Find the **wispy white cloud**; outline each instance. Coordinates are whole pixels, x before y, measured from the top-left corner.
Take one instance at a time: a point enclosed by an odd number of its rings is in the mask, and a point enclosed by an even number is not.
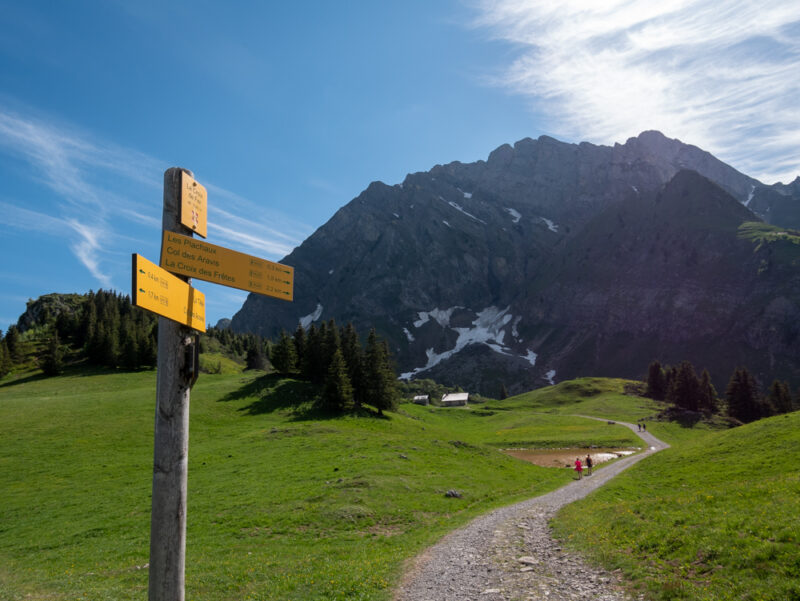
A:
[[[603,2],[576,0],[565,4],[538,0],[486,0],[479,3],[476,24],[520,48],[518,56],[496,82],[530,98],[537,111],[542,111],[552,120],[548,129],[573,138],[607,144],[625,139],[647,129],[659,129],[667,135],[703,147],[748,174],[768,183],[778,180],[788,181],[800,174],[800,31],[800,3],[771,0],[757,3],[741,0],[720,3],[712,0],[610,0]]]
[[[26,201],[0,202],[3,213],[3,225],[67,238],[70,250],[78,260],[103,287],[111,287],[118,250],[114,248],[134,225],[150,227],[159,232],[161,226],[161,192],[165,163],[145,154],[99,140],[91,134],[38,117],[10,112],[0,105],[0,151],[29,166],[23,176],[42,184],[52,192],[55,200],[37,210],[25,209]],[[208,227],[222,239],[276,259],[285,256],[309,234],[309,228],[280,214],[274,213],[243,197],[217,186],[206,184],[211,196],[220,202],[209,203],[212,218]],[[153,197],[149,203],[140,199]],[[231,211],[219,208],[220,203]]]
[[[106,288],[112,288],[111,276],[100,267],[100,251],[107,236],[107,228],[103,222],[96,226],[81,222],[76,219],[68,219],[66,223],[79,236],[77,240],[71,243],[70,247],[74,254],[96,279]]]

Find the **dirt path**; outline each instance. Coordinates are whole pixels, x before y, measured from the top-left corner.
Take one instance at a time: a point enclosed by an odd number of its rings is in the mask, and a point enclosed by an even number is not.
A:
[[[451,533],[416,558],[395,592],[394,601],[506,601],[561,600],[626,601],[632,599],[622,591],[617,576],[586,564],[580,556],[565,551],[552,539],[548,522],[561,507],[585,496],[627,468],[651,454],[669,446],[647,432],[638,432],[636,425],[616,422],[633,430],[649,447],[643,452],[617,461],[594,471],[593,475],[573,482],[551,493],[494,511]]]

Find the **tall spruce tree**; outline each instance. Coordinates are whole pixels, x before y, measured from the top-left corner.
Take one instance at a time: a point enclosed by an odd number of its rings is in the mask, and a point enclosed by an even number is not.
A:
[[[0,379],[6,375],[10,372],[13,367],[9,351],[8,350],[5,338],[0,341]]]
[[[334,352],[327,373],[322,397],[323,405],[329,411],[337,412],[352,409],[353,405],[353,390],[348,376],[345,362],[341,349],[337,348]]]
[[[354,404],[356,409],[360,408],[363,403],[365,386],[364,379],[364,358],[358,334],[352,323],[348,323],[341,331],[340,335],[341,339],[341,347],[344,360],[347,367],[348,375],[353,388]]]
[[[267,359],[264,353],[264,346],[260,338],[252,337],[249,341],[245,360],[247,369],[253,369],[262,370],[266,369],[267,363]],[[290,338],[290,342],[294,343]],[[294,372],[294,366],[292,370]]]
[[[655,360],[649,365],[645,395],[655,400],[664,400],[667,390],[666,376],[662,367],[659,361]]]
[[[683,361],[678,368],[667,392],[667,400],[673,403],[677,406],[690,411],[698,411],[699,407],[700,387],[700,383],[697,377],[693,365],[688,361]]]
[[[382,416],[384,410],[389,410],[394,408],[396,402],[397,388],[397,383],[395,375],[391,367],[386,345],[379,339],[374,329],[369,332],[365,353],[365,381],[366,387],[365,402],[375,407]]]
[[[301,367],[304,363],[307,343],[305,328],[299,323],[293,335],[297,359],[297,365]]]
[[[22,343],[21,343],[19,331],[16,325],[11,325],[7,331],[4,340],[12,363],[19,363],[22,358]]]
[[[123,325],[121,329],[119,361],[120,366],[126,369],[136,369],[139,365],[139,356],[138,339],[135,326],[129,315],[123,318]]]
[[[793,404],[788,383],[779,381],[775,379],[770,386],[767,401],[772,406],[777,414],[783,414],[793,411]]]
[[[334,320],[332,318],[327,325],[327,330],[325,334],[324,350],[323,363],[325,367],[327,378],[327,370],[330,365],[337,350],[341,351],[341,341],[339,331]]]
[[[761,417],[761,408],[758,401],[758,393],[756,384],[754,379],[748,370],[744,367],[739,367],[733,373],[726,388],[726,396],[728,407],[728,415],[742,422],[746,423],[754,421]]]
[[[302,371],[304,377],[314,382],[323,383],[326,374],[325,355],[325,342],[327,331],[327,327],[323,321],[319,329],[313,324],[309,327]]]
[[[43,373],[48,376],[55,376],[61,374],[64,368],[63,355],[63,350],[60,344],[58,333],[55,330],[49,340],[48,347],[41,364]]]
[[[277,372],[283,375],[287,375],[296,372],[297,356],[293,339],[289,337],[287,333],[282,330],[279,340],[273,347],[272,351],[272,355],[270,359]]]
[[[717,396],[717,392],[711,381],[710,375],[706,368],[704,369],[701,375],[700,384],[700,390],[699,407],[701,411],[708,414],[712,414],[716,413],[718,409]]]

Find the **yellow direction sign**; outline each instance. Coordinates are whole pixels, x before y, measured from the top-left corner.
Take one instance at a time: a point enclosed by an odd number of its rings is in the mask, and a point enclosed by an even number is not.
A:
[[[207,193],[206,188],[197,182],[186,172],[182,172],[181,197],[181,223],[195,233],[205,238],[207,237]]]
[[[205,298],[203,293],[193,288],[189,284],[141,256],[133,253],[133,305],[140,307],[200,331],[206,332],[205,315]]]
[[[211,244],[186,236],[168,231],[163,231],[160,265],[170,272],[289,301],[293,301],[293,288],[294,268]]]

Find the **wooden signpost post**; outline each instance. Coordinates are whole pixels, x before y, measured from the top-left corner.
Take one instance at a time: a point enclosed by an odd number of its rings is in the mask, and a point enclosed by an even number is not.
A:
[[[195,181],[192,172],[179,168],[170,168],[164,173],[163,231],[160,267],[137,254],[133,255],[132,266],[133,304],[159,314],[157,372],[149,578],[149,601],[184,601],[189,413],[190,391],[197,378],[199,352],[196,331],[205,331],[205,296],[191,287],[189,276],[291,301],[293,297],[293,268],[196,240],[184,234],[196,233],[205,238],[207,233],[207,190]]]

